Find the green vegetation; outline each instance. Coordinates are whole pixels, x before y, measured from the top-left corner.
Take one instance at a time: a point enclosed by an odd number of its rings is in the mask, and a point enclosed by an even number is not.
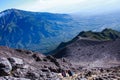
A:
[[[117,30],[107,29],[107,28],[102,31],[103,32],[98,32],[86,31],[87,32],[83,31],[79,34],[79,36],[84,37],[91,38],[92,39],[105,40],[114,40],[118,38],[120,38],[120,32],[116,31]]]

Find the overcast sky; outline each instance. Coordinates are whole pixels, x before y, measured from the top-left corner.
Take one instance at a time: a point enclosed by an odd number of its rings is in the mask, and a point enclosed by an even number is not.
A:
[[[84,13],[82,14],[87,13],[102,13],[115,11],[119,11],[120,9],[120,0],[0,0],[0,11],[2,11],[6,9],[14,8],[19,9],[31,11],[45,12],[60,13]]]

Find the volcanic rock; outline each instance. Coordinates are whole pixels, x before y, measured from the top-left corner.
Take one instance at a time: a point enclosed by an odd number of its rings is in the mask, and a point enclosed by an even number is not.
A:
[[[15,57],[12,57],[8,58],[8,59],[14,68],[15,67],[19,67],[23,65],[24,64],[23,60]]]
[[[6,76],[10,75],[10,73],[12,69],[12,67],[10,63],[7,59],[8,58],[1,57],[0,60],[0,76]]]
[[[54,57],[50,56],[46,56],[42,54],[35,52],[24,50],[13,49],[6,47],[0,47],[0,57],[1,55],[0,62],[0,72],[1,80],[3,79],[4,80],[22,80],[26,79],[25,80],[29,79],[32,80],[57,80],[57,79],[59,80],[59,77],[57,76],[61,69],[63,69],[65,70],[66,66],[68,70],[73,68],[73,66],[69,66],[70,63],[68,62],[69,61],[65,62],[64,63],[62,59],[55,59]],[[6,77],[7,76],[9,77]]]

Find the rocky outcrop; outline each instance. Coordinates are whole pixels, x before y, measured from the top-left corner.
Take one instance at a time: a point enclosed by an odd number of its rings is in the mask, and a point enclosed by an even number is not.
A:
[[[13,68],[14,66],[14,68],[17,67],[15,68],[23,66],[24,63],[23,60],[15,57],[11,57],[7,59],[10,61],[10,62]]]
[[[7,47],[0,47],[0,80],[59,80],[58,73],[61,73],[62,70],[73,69],[73,67],[69,62],[69,61],[61,59],[55,59],[54,57],[50,56],[46,56],[42,54],[38,53],[25,50],[13,49],[11,49]]]
[[[12,66],[8,60],[6,59],[8,58],[1,57],[0,60],[0,76],[6,76],[10,75],[11,69],[12,71]]]

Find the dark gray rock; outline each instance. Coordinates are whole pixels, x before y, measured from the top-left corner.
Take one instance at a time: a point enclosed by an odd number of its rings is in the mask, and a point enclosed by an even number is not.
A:
[[[20,68],[13,70],[12,72],[12,76],[17,77],[25,77],[26,73],[27,75],[28,69],[18,69]]]
[[[36,72],[28,72],[26,75],[26,77],[32,80],[36,80],[39,79],[40,75]]]
[[[52,62],[57,66],[60,67],[60,65],[56,58],[53,58],[55,57],[48,55],[50,56],[45,57],[48,59]]]
[[[24,63],[22,59],[14,57],[11,57],[7,59],[10,61],[10,62],[14,70],[18,68],[23,68]]]
[[[8,59],[13,66],[16,65],[23,65],[24,63],[22,59],[14,57],[12,57],[8,58]]]
[[[8,76],[10,73],[12,69],[12,67],[10,63],[7,58],[0,58],[0,76]]]
[[[34,60],[38,62],[38,61],[42,61],[42,59],[38,54],[34,54],[31,56],[35,59]]]
[[[44,68],[40,70],[43,72],[50,72],[50,70],[48,68]]]

